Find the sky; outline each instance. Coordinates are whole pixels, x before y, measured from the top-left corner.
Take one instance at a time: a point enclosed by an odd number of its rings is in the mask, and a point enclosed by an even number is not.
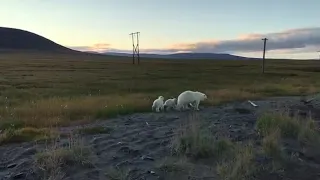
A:
[[[140,52],[155,53],[196,52],[217,53],[227,53],[251,57],[262,57],[263,37],[269,38],[266,45],[266,57],[275,58],[289,58],[300,59],[319,58],[320,44],[320,0],[314,0],[190,0],[27,0],[3,0],[0,7],[0,26],[16,28],[30,31],[45,37],[57,43],[76,50],[106,52],[104,51],[121,52],[132,52],[132,41],[130,33],[140,31]]]

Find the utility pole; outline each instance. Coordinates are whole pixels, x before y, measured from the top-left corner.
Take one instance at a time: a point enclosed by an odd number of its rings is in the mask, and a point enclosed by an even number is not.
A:
[[[262,73],[264,73],[265,69],[265,57],[266,45],[266,41],[269,39],[266,38],[261,39],[264,41],[263,55],[262,69]]]
[[[316,51],[319,53],[319,61],[320,59],[320,51]]]
[[[136,32],[128,34],[132,36],[133,50],[133,56],[132,54],[133,60],[133,64],[135,64],[136,55],[135,57],[136,54],[137,56],[138,64],[140,64],[140,60],[139,49],[139,36],[140,32]],[[135,43],[134,36],[135,34],[137,37],[137,43]]]

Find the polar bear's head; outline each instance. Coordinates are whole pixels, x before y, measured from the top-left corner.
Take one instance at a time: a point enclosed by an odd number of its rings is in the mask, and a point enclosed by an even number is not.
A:
[[[162,96],[160,96],[157,98],[163,101],[164,99],[164,97]]]
[[[207,99],[207,95],[203,93],[202,94],[202,100],[203,100]]]
[[[202,99],[202,101],[206,99],[207,99],[207,95],[201,92],[197,91],[195,92],[199,97],[201,101]]]

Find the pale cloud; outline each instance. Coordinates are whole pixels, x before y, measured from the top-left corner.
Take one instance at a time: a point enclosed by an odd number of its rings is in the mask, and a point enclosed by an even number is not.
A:
[[[250,53],[261,52],[263,47],[263,43],[262,38],[268,38],[267,45],[267,51],[274,53],[297,53],[314,52],[320,49],[320,27],[315,27],[309,28],[292,29],[284,31],[264,34],[259,34],[255,33],[251,34],[246,34],[242,35],[235,39],[218,41],[216,40],[210,40],[192,43],[180,43],[171,45],[167,48],[157,49],[146,49],[140,48],[140,53],[150,53],[167,54],[181,52],[208,53],[229,53],[233,54],[238,53]],[[113,48],[110,44],[104,43],[100,43],[91,46],[87,46],[71,47],[71,48],[79,50],[95,51],[102,52],[122,52],[131,53],[133,50],[125,50],[117,49]]]
[[[291,54],[308,53],[315,53],[320,50],[320,47],[318,46],[312,45],[314,46],[307,46],[303,48],[286,49],[280,49],[268,51],[271,53],[280,54],[286,54],[290,53]]]
[[[102,52],[106,51],[110,49],[110,44],[106,43],[96,43],[98,44],[94,44],[91,46],[73,46],[69,47],[69,48],[81,51],[89,51]]]

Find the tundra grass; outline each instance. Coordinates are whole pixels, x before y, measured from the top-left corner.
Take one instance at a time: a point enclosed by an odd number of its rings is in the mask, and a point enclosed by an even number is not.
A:
[[[87,122],[98,119],[105,119],[119,115],[137,112],[146,112],[151,111],[152,100],[161,95],[166,98],[176,97],[184,90],[195,90],[207,93],[208,99],[204,104],[211,105],[237,100],[253,99],[270,96],[295,95],[315,93],[319,88],[320,69],[316,61],[298,61],[268,60],[266,66],[266,73],[261,75],[261,62],[249,60],[245,61],[197,60],[170,60],[142,59],[140,65],[133,65],[130,58],[110,56],[105,57],[92,55],[73,55],[46,53],[5,53],[0,55],[0,123],[2,130],[12,125],[38,128]]]

